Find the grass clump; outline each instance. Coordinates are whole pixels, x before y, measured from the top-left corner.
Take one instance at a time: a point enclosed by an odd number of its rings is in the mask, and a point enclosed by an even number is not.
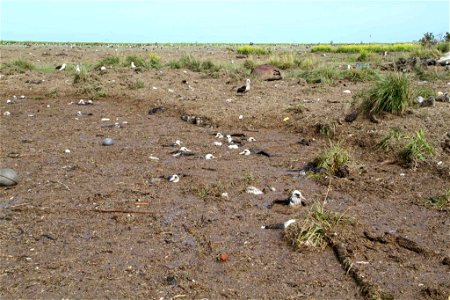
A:
[[[27,71],[31,71],[35,69],[36,67],[30,62],[22,59],[18,59],[8,63],[2,64],[1,70],[5,69],[7,74],[20,73],[24,73]]]
[[[316,202],[312,207],[305,219],[301,222],[297,222],[289,226],[284,233],[284,239],[296,250],[301,250],[305,248],[324,248],[327,244],[326,236],[336,225],[340,223],[343,217],[341,214],[323,209],[325,204]]]
[[[220,182],[216,183],[208,184],[200,184],[196,185],[191,188],[191,192],[197,197],[203,200],[210,198],[221,198],[223,193],[225,192],[225,185]]]
[[[425,99],[427,99],[432,96],[436,96],[436,92],[432,89],[428,87],[424,86],[418,86],[414,91],[415,96],[421,96]]]
[[[439,58],[441,55],[440,51],[436,48],[432,48],[422,47],[420,48],[418,48],[411,52],[410,53],[409,55],[412,59],[413,57],[424,58]]]
[[[144,86],[145,86],[143,81],[141,80],[135,80],[137,81],[129,82],[128,84],[128,88],[134,90],[144,88]]]
[[[211,60],[207,60],[203,61],[194,57],[191,55],[186,55],[175,61],[170,61],[168,65],[172,68],[177,69],[185,68],[195,72],[216,72],[220,70],[220,66],[214,64]]]
[[[151,68],[157,69],[161,67],[162,65],[162,61],[161,57],[157,54],[152,52],[152,53],[149,54],[148,65]]]
[[[415,166],[419,161],[423,161],[430,156],[434,154],[434,149],[432,145],[426,140],[424,132],[421,128],[420,130],[416,132],[415,136],[411,138],[410,142],[401,150],[398,154],[399,159],[404,162],[409,164],[413,163]]]
[[[342,73],[342,78],[352,82],[362,82],[373,81],[379,79],[379,74],[375,69],[367,68],[359,68],[361,69],[356,69],[344,70]]]
[[[316,69],[308,70],[298,70],[292,73],[291,76],[298,78],[302,78],[306,80],[307,83],[331,83],[340,78],[341,74],[335,69],[330,66],[323,66]]]
[[[147,68],[147,64],[144,58],[139,56],[133,55],[129,55],[124,59],[123,66],[126,67],[130,67],[132,62],[134,63],[137,68],[145,69]]]
[[[348,164],[350,161],[350,156],[347,150],[341,147],[340,143],[331,143],[330,146],[320,153],[318,157],[314,159],[313,163],[316,167],[325,169],[329,174],[336,175],[341,175],[344,169],[348,168]],[[343,177],[342,175],[338,177]]]
[[[244,55],[265,55],[270,54],[270,50],[264,48],[252,46],[250,45],[244,45],[246,46],[242,46],[237,49],[237,53]]]
[[[351,44],[335,46],[327,45],[320,45],[312,47],[311,52],[320,52],[343,53],[357,53],[362,51],[373,52],[378,52],[380,53],[385,51],[392,52],[408,52],[412,51],[421,47],[420,45],[412,43],[399,43],[395,44]]]
[[[436,45],[436,49],[440,51],[442,53],[446,53],[450,51],[450,42],[448,41],[446,42],[441,42]]]
[[[118,66],[120,63],[120,58],[117,56],[107,56],[99,61],[95,66],[94,68],[96,69],[100,69],[103,66]]]
[[[446,193],[438,196],[427,198],[425,201],[425,205],[441,210],[450,205],[450,188]]]
[[[363,99],[360,106],[360,110],[372,116],[374,116],[382,112],[387,112],[399,114],[403,113],[412,103],[413,95],[409,78],[404,73],[394,72],[396,73],[391,73],[384,77],[380,77],[372,88],[358,95]]]
[[[392,149],[392,141],[394,140],[398,141],[399,140],[407,138],[407,137],[401,130],[397,128],[393,128],[386,134],[383,137],[378,144],[378,147],[384,150],[385,151]]]

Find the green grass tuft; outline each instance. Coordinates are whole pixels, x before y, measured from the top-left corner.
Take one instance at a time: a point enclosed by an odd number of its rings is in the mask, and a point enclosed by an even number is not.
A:
[[[393,128],[386,134],[383,137],[378,144],[378,147],[384,150],[385,151],[392,149],[392,140],[399,140],[408,138],[401,130],[397,128]]]
[[[373,81],[379,79],[380,75],[379,74],[375,69],[367,68],[361,68],[359,69],[354,69],[346,70],[342,71],[342,74],[341,74],[343,78],[352,82],[362,82]]]
[[[329,173],[334,175],[338,173],[342,168],[347,166],[350,161],[350,156],[347,150],[341,147],[340,143],[331,143],[330,146],[320,153],[318,157],[314,159],[313,164],[318,167],[323,168]]]
[[[116,66],[120,65],[120,58],[117,56],[107,56],[95,64],[94,69],[99,69],[103,66],[107,67],[112,66]]]
[[[252,46],[250,45],[246,45],[238,48],[237,51],[239,54],[246,55],[265,55],[270,54],[270,50],[264,48]]]
[[[133,90],[138,89],[144,88],[144,82],[140,80],[138,80],[128,83],[128,88]]]
[[[434,154],[434,149],[432,145],[428,143],[425,137],[424,130],[420,129],[411,140],[398,154],[399,159],[404,162],[409,163],[413,163],[415,166],[419,161],[423,161],[429,157]]]
[[[305,248],[323,248],[327,245],[326,236],[332,229],[335,226],[341,222],[344,216],[335,212],[324,210],[324,204],[316,202],[312,207],[305,219],[301,222],[297,222],[289,226],[284,233],[284,239],[296,250],[301,250]]]
[[[450,189],[445,193],[447,194],[444,194],[434,197],[427,198],[425,201],[425,205],[441,210],[449,206],[450,202]]]
[[[412,105],[413,98],[413,94],[409,78],[405,74],[396,72],[397,73],[391,73],[384,77],[380,77],[372,88],[359,94],[359,95],[363,100],[360,106],[360,110],[369,114],[370,115],[376,115],[383,111],[387,112],[400,114],[404,112],[408,107]]]
[[[18,73],[24,73],[27,71],[31,71],[35,70],[36,67],[30,62],[22,59],[18,59],[11,62],[2,64],[0,71],[1,69],[3,73],[5,68],[5,73],[9,74]]]
[[[185,68],[195,72],[215,72],[219,71],[221,67],[217,65],[210,60],[207,60],[203,61],[194,57],[191,55],[186,55],[180,58],[180,59],[169,62],[168,65],[172,68],[176,69],[180,69]]]
[[[312,47],[311,52],[323,52],[346,53],[357,53],[362,51],[373,52],[378,52],[380,53],[385,51],[392,52],[408,52],[412,51],[421,47],[420,45],[411,43],[400,43],[396,44],[351,44],[335,46],[327,45],[320,45]]]

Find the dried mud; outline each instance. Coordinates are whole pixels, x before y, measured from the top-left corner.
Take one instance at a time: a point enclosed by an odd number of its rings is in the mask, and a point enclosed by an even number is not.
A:
[[[387,299],[447,299],[450,294],[450,268],[447,262],[450,255],[450,220],[448,207],[440,210],[425,205],[425,199],[442,194],[450,188],[449,155],[440,146],[449,131],[450,107],[448,103],[437,103],[434,107],[413,109],[403,116],[385,115],[377,125],[362,117],[351,123],[341,121],[350,111],[352,96],[342,92],[349,88],[354,95],[368,84],[344,82],[329,85],[303,85],[293,78],[267,82],[254,79],[250,93],[238,97],[234,91],[245,79],[227,73],[215,75],[163,68],[138,73],[125,69],[97,76],[108,96],[95,99],[93,105],[80,106],[76,104],[84,95],[78,93],[70,72],[12,74],[0,78],[1,166],[16,169],[21,179],[17,186],[0,188],[0,298],[146,298],[153,299],[200,298],[315,299],[358,299],[376,297]],[[322,201],[327,197],[326,209],[345,214],[352,222],[334,228],[326,248],[296,252],[284,241],[279,230],[262,230],[260,226],[302,217],[315,201]],[[436,150],[434,157],[414,168],[388,162],[394,155],[376,148],[377,141],[394,126],[411,134],[422,127]],[[45,63],[92,63],[115,52],[113,48],[49,46],[2,46],[2,63],[18,58]],[[335,129],[332,139],[340,141],[351,153],[350,175],[346,178],[311,178],[295,172],[314,159],[331,138],[317,133],[317,125],[332,123]],[[236,54],[223,47],[199,47],[154,47],[150,49],[168,60],[190,52],[197,56],[225,60],[236,59]],[[257,142],[245,142],[245,147],[258,147],[270,153],[271,157],[257,155],[243,156],[236,150],[214,145],[216,132],[253,136]],[[298,208],[267,207],[273,200],[287,198],[291,189],[301,189],[308,200],[307,206]],[[185,157],[172,157],[173,148],[164,146],[180,139],[196,155]],[[185,113],[208,119],[207,127],[190,124],[180,118]],[[119,48],[119,55],[146,55],[143,49]],[[446,92],[450,86],[444,81],[434,81],[431,88]],[[264,195],[255,196],[244,192],[249,185],[263,189]],[[126,83],[140,79],[145,88],[133,90]],[[164,178],[172,174],[181,174],[180,183],[169,182]],[[105,137],[113,137],[115,144],[107,147],[100,145]],[[287,110],[299,103],[305,108],[301,113]],[[14,95],[26,95],[12,104],[5,104]],[[208,161],[201,157],[210,152],[217,158]],[[147,114],[154,107],[165,107],[164,111]],[[45,79],[42,84],[30,84],[25,81]],[[225,262],[217,258],[225,253],[229,256]],[[227,198],[219,196],[223,192],[229,193]],[[310,143],[298,143],[305,138]]]

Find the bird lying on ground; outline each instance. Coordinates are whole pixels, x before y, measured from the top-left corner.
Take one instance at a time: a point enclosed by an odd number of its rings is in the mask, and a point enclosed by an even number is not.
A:
[[[291,225],[297,221],[295,219],[291,219],[283,223],[272,224],[261,226],[262,229],[285,229],[289,227]]]
[[[244,93],[248,92],[250,90],[250,86],[251,82],[250,79],[246,79],[246,81],[245,85],[244,85],[237,89],[237,93],[243,94]]]
[[[275,204],[279,204],[289,206],[296,206],[300,205],[304,206],[307,204],[303,201],[306,201],[306,199],[299,190],[294,190],[289,198],[282,200],[277,200],[273,201],[271,206],[273,206]]]

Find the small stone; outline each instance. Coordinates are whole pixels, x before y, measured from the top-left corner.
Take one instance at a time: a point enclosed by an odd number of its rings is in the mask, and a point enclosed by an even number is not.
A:
[[[102,141],[102,145],[105,146],[110,146],[114,144],[114,142],[112,138],[106,138]]]
[[[252,194],[256,195],[260,195],[264,193],[259,189],[253,186],[249,186],[248,188],[247,186],[246,192]]]
[[[229,258],[229,255],[225,253],[220,253],[222,254],[218,255],[217,260],[221,262],[227,262]]]

